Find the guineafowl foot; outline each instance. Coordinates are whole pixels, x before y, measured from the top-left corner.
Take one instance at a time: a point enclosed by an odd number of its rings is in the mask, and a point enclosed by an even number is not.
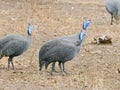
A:
[[[55,71],[52,71],[51,74],[53,76],[55,76],[59,74]]]
[[[14,70],[14,66],[12,58],[13,60],[13,57],[11,55],[8,59],[8,69],[10,69],[10,63],[12,66],[13,71]]]
[[[7,70],[10,70],[11,68],[9,67],[8,66]],[[12,70],[14,70],[16,69],[12,67],[12,68]]]
[[[6,70],[10,70],[10,68],[6,68]]]
[[[10,65],[8,65],[7,70],[10,70]]]
[[[39,71],[43,70],[41,69],[43,68],[39,68]]]
[[[9,64],[7,69],[10,70],[10,67]],[[12,70],[15,70],[14,66],[12,66]]]
[[[67,74],[66,70],[65,72],[64,70],[62,73],[63,76],[66,76]]]
[[[13,70],[15,70],[14,66],[12,69]]]

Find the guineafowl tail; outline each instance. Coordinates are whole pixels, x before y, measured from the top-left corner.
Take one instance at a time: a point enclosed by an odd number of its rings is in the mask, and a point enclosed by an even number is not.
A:
[[[2,59],[3,55],[1,51],[0,52],[0,59]]]
[[[44,61],[39,60],[39,70],[41,71],[43,66],[44,66],[46,62]]]
[[[46,62],[45,65],[45,69],[47,69],[49,64],[50,64],[50,62]]]

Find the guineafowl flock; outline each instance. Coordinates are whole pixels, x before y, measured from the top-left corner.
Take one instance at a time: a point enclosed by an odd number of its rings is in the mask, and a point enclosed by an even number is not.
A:
[[[88,27],[91,23],[91,20],[86,18],[84,18],[84,21],[79,33],[72,35],[64,36],[55,38],[55,39],[47,41],[47,42],[40,47],[39,54],[39,70],[41,71],[44,65],[46,70],[51,63],[52,63],[51,74],[52,75],[56,74],[55,65],[57,61],[59,66],[59,67],[63,75],[67,74],[66,73],[64,63],[71,60],[79,53],[80,50],[86,35],[86,32]],[[10,64],[12,65],[12,69],[16,68],[14,67],[13,58],[22,54],[30,47],[32,38],[32,32],[34,29],[34,27],[30,24],[29,24],[27,32],[28,36],[25,37],[21,35],[13,34],[5,36],[0,39],[0,59],[2,59],[2,57],[8,57],[8,69],[10,68]],[[106,0],[105,6],[107,11],[110,13],[111,17],[111,24],[113,24],[113,19],[117,20],[116,21],[117,24],[120,16],[120,0]]]

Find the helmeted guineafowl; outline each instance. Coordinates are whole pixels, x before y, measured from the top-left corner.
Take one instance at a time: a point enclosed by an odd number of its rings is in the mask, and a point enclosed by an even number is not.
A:
[[[1,39],[0,40],[0,59],[5,56],[5,57],[9,57],[8,60],[8,69],[10,67],[10,63],[11,63],[14,70],[13,58],[20,55],[26,51],[29,47],[31,45],[31,41],[32,37],[33,25],[32,27],[29,23],[28,31],[27,29],[28,35],[29,36],[25,37],[21,35],[18,35],[14,34],[8,35],[4,37]]]
[[[48,66],[51,62],[52,64],[52,70],[51,74],[53,75],[55,72],[55,63],[58,62],[59,62],[59,66],[64,76],[64,74],[66,74],[64,67],[64,63],[67,61],[69,61],[73,59],[78,53],[80,51],[80,47],[85,37],[85,33],[87,28],[91,22],[90,20],[85,20],[83,24],[83,26],[81,30],[80,34],[71,35],[57,38],[53,40],[51,40],[45,43],[41,48],[39,52],[39,68],[40,66],[39,70],[42,70],[42,67],[45,65],[46,70]],[[61,64],[62,62],[62,66]]]
[[[113,17],[116,21],[116,24],[120,18],[120,0],[106,0],[105,6],[107,11],[111,14],[111,26],[113,23]]]

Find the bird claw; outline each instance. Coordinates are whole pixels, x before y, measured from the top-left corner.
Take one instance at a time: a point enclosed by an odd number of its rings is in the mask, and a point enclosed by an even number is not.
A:
[[[51,74],[53,76],[57,75],[59,74],[55,71],[52,71]]]
[[[9,71],[10,69],[11,68],[7,68],[5,69]]]
[[[62,73],[63,76],[66,76],[67,74],[66,70],[65,72],[64,70]]]
[[[8,65],[7,70],[10,70],[10,66],[9,67]],[[12,66],[12,70],[15,70],[14,66],[13,68]]]

